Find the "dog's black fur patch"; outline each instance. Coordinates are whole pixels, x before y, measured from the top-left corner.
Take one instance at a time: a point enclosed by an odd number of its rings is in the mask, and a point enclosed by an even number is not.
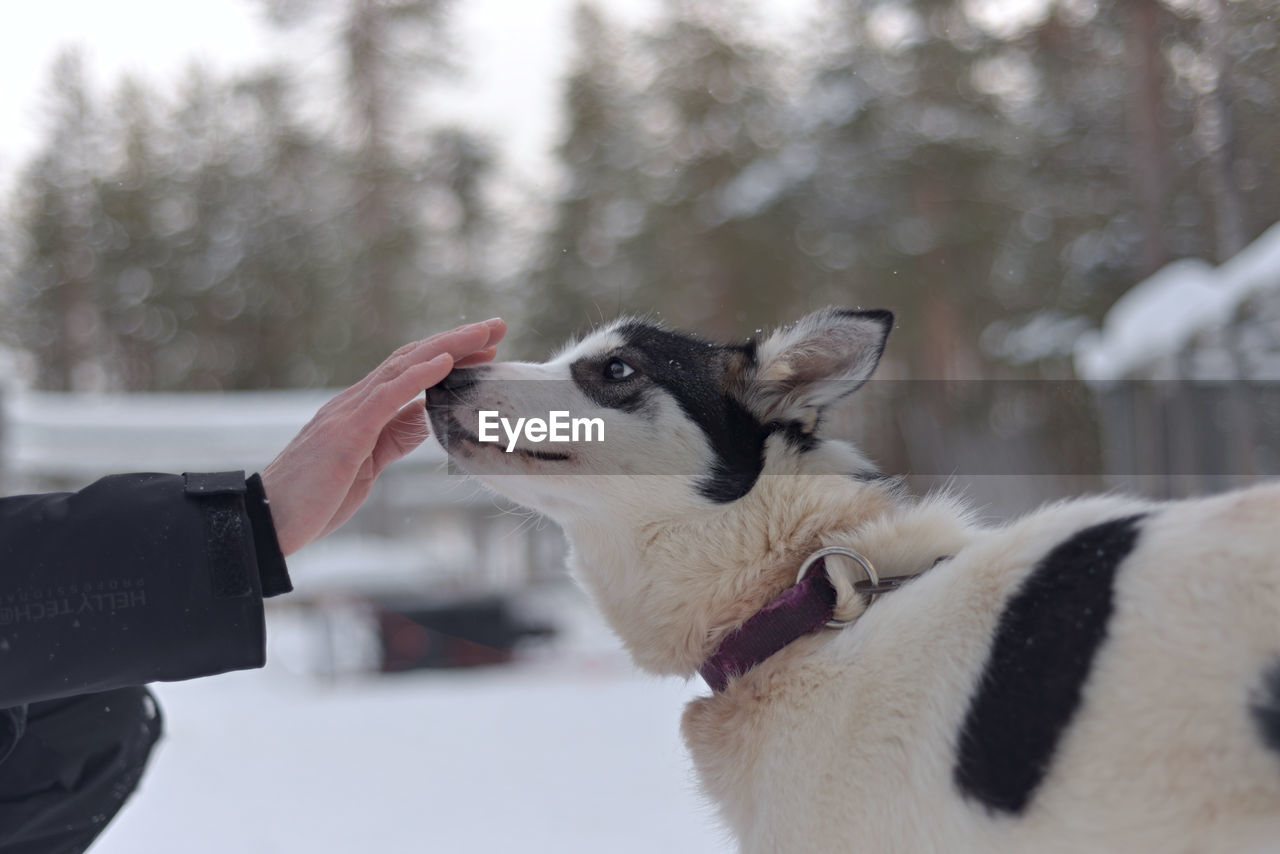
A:
[[[765,440],[778,433],[791,451],[804,454],[820,446],[816,423],[807,426],[798,421],[778,420],[763,422],[740,401],[735,386],[756,364],[758,344],[752,340],[740,345],[718,345],[687,333],[673,332],[641,321],[630,321],[615,327],[624,344],[613,350],[581,358],[569,367],[573,380],[586,395],[602,406],[642,414],[653,401],[652,393],[656,387],[672,397],[703,432],[714,455],[708,474],[697,484],[700,494],[713,501],[726,504],[745,496],[756,483],[765,463]],[[874,322],[882,326],[876,361],[882,351],[893,319],[892,312],[839,310],[831,313],[839,317],[856,317]],[[636,373],[622,380],[606,377],[606,368],[614,358],[624,360]]]
[[[1278,657],[1264,674],[1260,691],[1256,694],[1250,708],[1251,713],[1263,744],[1275,753],[1280,754],[1280,657]]]
[[[817,429],[805,430],[802,424],[798,422],[789,422],[778,426],[780,431],[789,446],[801,453],[806,453],[817,447],[819,443],[816,435]]]
[[[731,358],[750,359],[750,348],[716,345],[696,337],[637,322],[624,324],[616,330],[626,343],[620,350],[581,359],[571,367],[571,374],[581,390],[601,405],[632,412],[642,412],[655,385],[676,400],[680,407],[702,430],[715,457],[710,471],[698,484],[699,493],[714,502],[729,503],[749,493],[764,466],[764,443],[773,428],[760,422],[728,391],[725,380],[725,366]],[[631,379],[611,383],[603,378],[604,366],[614,357],[624,359],[636,372]]]
[[[1058,544],[1041,560],[1009,600],[1000,619],[989,657],[971,703],[958,742],[954,779],[960,790],[993,810],[1009,814],[1021,814],[1047,774],[1061,738],[1079,708],[1096,653],[1105,641],[1113,608],[1113,590],[1117,569],[1135,547],[1144,513],[1090,526]]]

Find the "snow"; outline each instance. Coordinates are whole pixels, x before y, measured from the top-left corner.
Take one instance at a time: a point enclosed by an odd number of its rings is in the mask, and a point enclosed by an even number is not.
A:
[[[1101,332],[1082,335],[1076,349],[1076,367],[1078,376],[1090,382],[1109,382],[1133,375],[1141,368],[1178,353],[1200,335],[1227,326],[1249,300],[1280,291],[1280,223],[1276,224],[1235,256],[1216,268],[1197,258],[1174,261],[1124,294],[1106,314]]]
[[[982,332],[981,343],[985,351],[1015,364],[1024,365],[1051,358],[1070,357],[1089,323],[1085,318],[1073,315],[1066,315],[1053,311],[1046,311],[1034,315],[1024,323],[1018,324],[1004,320],[995,321]]]
[[[441,537],[385,537],[344,533],[314,542],[289,559],[290,571],[296,578],[295,589],[299,594],[311,597],[331,595],[376,595],[396,592],[430,590],[455,569],[474,575],[476,556],[466,543],[450,542]]]
[[[1213,267],[1199,259],[1182,259],[1168,265],[1124,294],[1108,312],[1104,321],[1102,334],[1083,337],[1077,349],[1077,369],[1080,376],[1091,381],[1118,380],[1135,367],[1162,355],[1177,352],[1207,322],[1224,323],[1231,306],[1230,295],[1215,283]]]
[[[1218,275],[1223,287],[1232,293],[1236,300],[1241,302],[1249,298],[1280,289],[1280,223],[1276,223],[1254,241],[1218,268]]]
[[[691,766],[677,735],[682,702],[705,688],[697,684],[639,676],[597,625],[598,633],[506,667],[316,682],[291,674],[270,651],[267,669],[154,687],[166,715],[167,733],[139,790],[92,850],[96,854],[286,854],[348,854],[353,851],[540,852],[596,854],[726,852],[731,849],[710,808],[696,792]],[[272,617],[273,630],[288,620]]]

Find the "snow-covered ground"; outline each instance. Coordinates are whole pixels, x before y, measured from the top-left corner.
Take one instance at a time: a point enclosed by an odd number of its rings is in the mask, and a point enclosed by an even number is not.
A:
[[[552,647],[534,651],[514,665],[490,669],[355,677],[328,684],[288,669],[288,656],[270,644],[267,669],[154,687],[165,712],[167,733],[139,790],[92,850],[92,854],[349,854],[353,852],[505,852],[710,854],[732,850],[708,806],[697,793],[690,762],[677,734],[683,702],[705,687],[639,675],[592,616],[571,605],[565,635]],[[296,629],[285,614],[271,617],[271,628],[281,642]]]

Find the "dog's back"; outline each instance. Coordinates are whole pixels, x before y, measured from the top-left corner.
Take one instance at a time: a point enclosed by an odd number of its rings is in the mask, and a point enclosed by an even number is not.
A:
[[[1115,498],[1093,499],[1052,506],[1004,528],[980,534],[954,557],[872,607],[852,628],[803,640],[761,666],[752,680],[691,704],[684,726],[696,762],[749,851],[1261,851],[1280,846],[1280,676],[1280,487],[1272,486],[1224,496],[1164,505]]]

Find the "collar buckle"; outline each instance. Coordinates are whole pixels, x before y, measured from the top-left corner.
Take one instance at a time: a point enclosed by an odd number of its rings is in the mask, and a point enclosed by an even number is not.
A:
[[[882,593],[895,589],[907,579],[899,577],[882,581],[870,561],[864,556],[852,549],[838,546],[829,546],[817,550],[810,554],[802,564],[796,579],[797,583],[801,582],[816,563],[829,555],[838,555],[849,558],[859,565],[867,577],[855,583],[854,587],[856,591],[868,596],[868,607]],[[827,620],[825,625],[832,628],[842,628],[854,620],[833,620]]]

